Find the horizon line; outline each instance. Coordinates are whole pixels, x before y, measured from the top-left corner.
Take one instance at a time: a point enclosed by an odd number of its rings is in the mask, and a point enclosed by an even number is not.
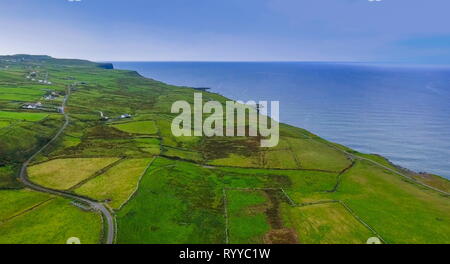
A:
[[[67,57],[63,57],[41,54],[36,54],[19,53],[15,54],[4,54],[0,56],[18,56],[22,55],[29,56],[48,56],[55,59],[66,59],[85,60],[98,63],[143,63],[147,62],[166,63],[335,63],[362,64],[383,64],[397,66],[428,66],[449,67],[450,63],[437,63],[415,62],[389,61],[361,61],[323,60],[100,60],[84,58],[73,57],[69,56]]]

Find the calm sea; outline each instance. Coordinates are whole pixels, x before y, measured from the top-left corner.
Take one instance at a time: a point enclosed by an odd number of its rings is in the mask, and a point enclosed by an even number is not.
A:
[[[351,63],[284,63],[270,62],[264,63],[234,62],[114,62],[115,68],[136,70],[144,76],[175,85],[198,87],[210,87],[213,91],[237,100],[280,100],[280,118],[283,122],[307,129],[331,141],[340,143],[362,152],[381,154],[397,164],[413,170],[434,173],[450,178],[450,67],[376,65]]]

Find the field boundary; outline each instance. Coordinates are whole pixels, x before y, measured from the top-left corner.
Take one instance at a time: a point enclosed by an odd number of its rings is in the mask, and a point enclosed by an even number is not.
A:
[[[325,191],[327,193],[333,193],[337,192],[342,182],[342,177],[355,166],[356,162],[353,158],[352,161],[352,163],[346,168],[337,175],[336,183],[333,189]]]
[[[129,196],[116,210],[116,211],[120,211],[123,207],[124,206],[129,202],[138,190],[143,177],[148,171],[153,164],[157,157],[153,157],[152,159],[146,167],[143,172],[140,176],[136,184],[136,186],[132,193]]]
[[[25,215],[38,208],[47,204],[56,199],[57,198],[53,197],[35,204],[29,208],[28,208],[17,213],[5,219],[0,221],[0,226],[18,217]]]
[[[72,191],[79,188],[88,182],[102,175],[118,165],[128,159],[125,157],[116,157],[119,158],[118,160],[111,163],[106,166],[95,172],[90,176],[84,179],[78,183],[71,187],[66,190],[68,191]]]
[[[312,206],[324,204],[331,204],[333,203],[341,205],[352,217],[366,228],[381,240],[385,244],[387,244],[386,240],[371,226],[367,223],[352,210],[344,201],[338,200],[323,200],[314,202],[302,203],[297,203],[291,199],[289,195],[287,194],[283,188],[223,188],[224,210],[224,216],[226,221],[225,225],[226,243],[227,245],[229,242],[229,234],[228,228],[229,230],[228,216],[227,205],[228,207],[227,201],[226,190],[256,191],[260,191],[269,190],[273,191],[275,190],[281,192],[288,202],[289,205],[293,208],[297,207],[299,208]]]
[[[345,154],[352,159],[364,160],[369,162],[370,163],[379,167],[387,170],[391,172],[409,180],[417,184],[445,195],[447,197],[445,198],[450,198],[450,193],[441,190],[421,182],[394,169],[388,167],[384,165],[370,159],[363,157],[358,156],[340,148],[330,143],[323,142],[318,140],[317,139],[310,136],[309,136],[311,140],[315,140],[317,142],[324,144],[337,150]]]
[[[224,207],[225,225],[225,240],[226,238],[225,244],[229,244],[229,226],[228,209],[228,202],[226,192],[226,188],[223,188],[223,197]]]
[[[340,200],[338,200],[338,203],[342,205],[356,220],[362,224],[371,231],[385,244],[387,244],[386,240],[372,227],[359,217],[346,203]]]
[[[341,172],[342,171],[332,171],[316,169],[309,169],[299,168],[293,169],[273,168],[251,167],[246,167],[221,165],[217,165],[205,163],[201,165],[204,165],[217,168],[226,168],[245,169],[264,170],[286,171],[303,171],[320,172],[337,174]]]
[[[117,209],[117,211],[120,210],[130,202],[132,198],[136,195],[139,189],[140,183],[143,177],[144,176],[146,175],[151,166],[158,156],[155,156],[153,160],[150,163],[147,168],[141,176],[141,177],[138,182],[137,187],[134,192],[130,196],[127,201],[123,203],[119,209]],[[151,171],[149,171],[150,175],[160,170],[170,167],[174,167],[177,165],[175,164],[171,164],[159,167],[158,167]]]

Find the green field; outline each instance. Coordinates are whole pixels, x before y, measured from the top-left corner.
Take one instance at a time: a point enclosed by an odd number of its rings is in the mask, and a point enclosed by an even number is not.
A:
[[[82,210],[70,204],[70,201],[60,198],[55,198],[43,204],[26,213],[17,216],[7,221],[0,224],[0,244],[65,244],[70,237],[78,237],[83,244],[95,244],[101,242],[101,227],[102,229],[101,217],[95,213],[82,211]]]
[[[164,150],[162,154],[169,157],[181,158],[181,159],[197,161],[202,161],[203,159],[202,154],[198,152],[180,149],[178,149],[170,147],[165,147],[164,145],[163,150]]]
[[[427,241],[427,243],[446,243],[450,241],[450,203],[448,197],[423,188],[392,173],[379,168],[365,161],[357,163],[355,167],[346,174],[340,188],[335,197],[345,201],[348,206],[354,210],[356,214],[373,227],[389,243],[420,243],[420,241]],[[423,227],[418,229],[419,224]]]
[[[49,195],[36,192],[29,190],[24,189],[19,191],[13,190],[8,190],[0,191],[0,223],[19,214],[43,202],[44,202],[54,198]]]
[[[54,160],[30,167],[28,170],[29,178],[33,181],[40,184],[40,185],[55,189],[64,190],[68,189],[72,187],[91,176],[92,176],[97,172],[119,159],[115,158],[77,158],[75,159],[60,159]]]
[[[214,187],[214,181],[211,174],[207,175],[208,170],[188,163],[180,162],[174,162],[164,159],[157,159],[152,165],[144,176],[135,197],[127,203],[117,215],[118,221],[118,243],[223,243],[225,240],[223,211],[221,207],[221,190]]]
[[[249,243],[259,244],[264,242],[264,235],[270,230],[270,226],[267,220],[265,204],[267,203],[267,199],[261,192],[234,190],[230,190],[226,192],[227,202],[228,224],[229,242],[235,244],[251,244]]]
[[[6,120],[0,120],[0,129],[6,127],[10,126],[11,124],[11,122]]]
[[[148,135],[156,134],[158,131],[157,127],[154,121],[140,121],[136,122],[132,122],[122,123],[111,125],[114,127],[120,130],[128,133],[137,134],[150,134]]]
[[[296,231],[301,243],[306,244],[365,244],[370,237],[376,237],[376,235],[359,222],[339,203],[328,203],[324,204],[312,205],[304,207],[290,207],[286,206],[284,209],[284,217],[289,226]]]
[[[107,200],[107,202],[111,208],[118,209],[126,202],[137,188],[138,182],[145,171],[151,160],[152,159],[130,159],[121,162],[104,173],[89,181],[80,187],[76,189],[75,193],[94,198],[98,200]]]
[[[38,85],[34,86],[22,85],[18,87],[19,86],[1,86],[0,84],[0,100],[19,101],[27,102],[39,100],[45,93],[43,90],[43,87]]]
[[[310,169],[315,169],[339,172],[347,167],[351,164],[350,160],[343,153],[328,146],[319,142],[310,139],[292,138],[286,138],[291,148],[294,155],[296,156],[300,163],[301,168]]]
[[[0,111],[0,119],[6,119],[17,120],[28,121],[33,122],[40,121],[48,116],[48,114],[46,113],[41,113],[21,112],[14,112]]]

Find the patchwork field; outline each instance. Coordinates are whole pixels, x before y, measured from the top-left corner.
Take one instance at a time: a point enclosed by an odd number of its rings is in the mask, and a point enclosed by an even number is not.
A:
[[[58,159],[43,163],[33,166],[28,169],[29,178],[40,185],[59,190],[67,190],[96,173],[107,166],[118,160],[118,158],[76,158],[74,159]]]
[[[333,196],[344,201],[356,214],[375,229],[389,243],[421,243],[418,241],[428,241],[428,243],[445,243],[450,241],[450,206],[449,197],[426,189],[398,175],[375,166],[366,161],[360,161],[344,175],[339,191]],[[423,225],[419,230],[415,227]],[[428,223],[425,227],[424,223]]]
[[[138,182],[141,177],[145,172],[145,171],[152,159],[129,159],[121,162],[104,173],[90,180],[75,190],[76,193],[85,196],[91,197],[97,200],[101,200],[106,201],[109,206],[114,209],[119,209],[130,197],[137,188]]]
[[[111,208],[117,221],[117,243],[360,243],[364,243],[376,233],[388,243],[450,243],[450,197],[417,183],[423,182],[448,192],[449,181],[434,175],[406,174],[383,157],[361,153],[327,141],[302,129],[280,124],[280,144],[273,148],[260,148],[260,137],[174,137],[171,131],[171,121],[176,116],[170,113],[171,104],[178,99],[193,103],[193,89],[168,85],[157,81],[143,78],[134,71],[110,70],[91,62],[75,60],[58,60],[43,56],[29,56],[17,63],[5,62],[0,55],[0,65],[9,65],[8,70],[0,70],[0,206],[0,243],[65,243],[68,237],[80,237],[82,243],[101,243],[103,222],[99,214],[85,211],[73,205],[71,200],[27,190],[17,178],[21,164],[51,140],[64,123],[64,116],[56,113],[28,112],[21,109],[24,100],[34,98],[32,102],[38,101],[47,90],[71,91],[66,110],[69,124],[59,138],[36,156],[28,170],[28,176],[32,182],[50,188],[63,190],[97,200]],[[24,77],[37,68],[48,75],[53,84],[49,87],[37,85]],[[114,119],[127,112],[133,117],[120,121],[100,121],[99,111]],[[203,99],[223,102],[227,99],[215,93],[203,93]],[[55,100],[48,103],[58,107],[62,100]],[[325,201],[333,203],[318,204]]]

